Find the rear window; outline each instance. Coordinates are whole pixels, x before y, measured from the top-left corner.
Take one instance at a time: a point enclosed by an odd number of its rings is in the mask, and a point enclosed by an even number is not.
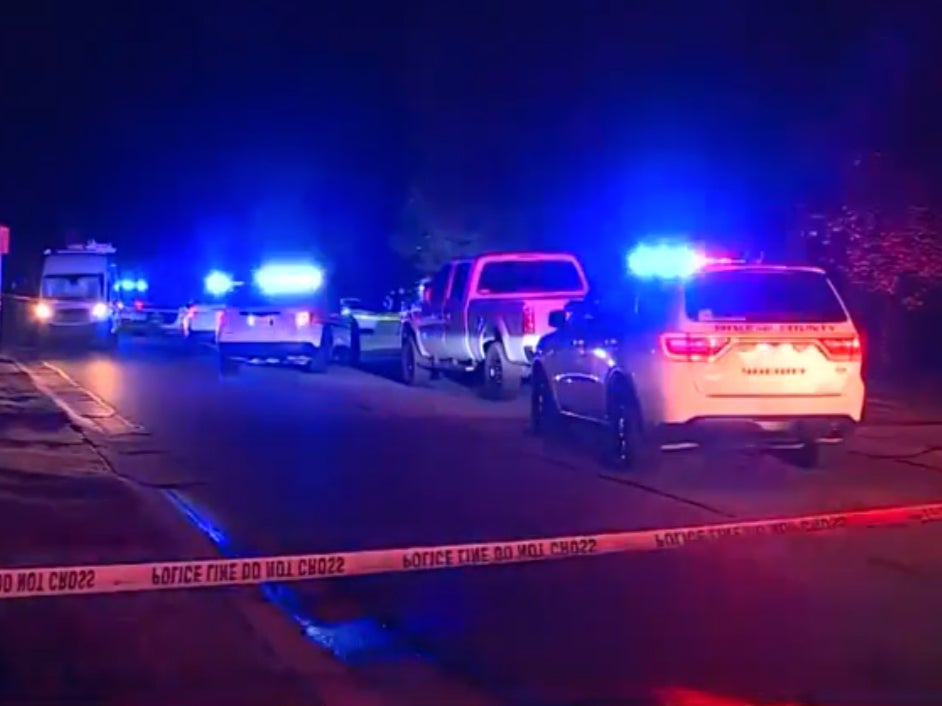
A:
[[[482,270],[478,285],[478,294],[538,293],[561,292],[583,292],[584,284],[578,267],[572,260],[534,260],[530,261],[508,260],[487,263]]]
[[[821,273],[802,271],[712,271],[692,279],[685,288],[685,306],[687,318],[696,321],[724,321],[782,323],[835,323],[847,321],[847,316],[841,303],[826,277]]]

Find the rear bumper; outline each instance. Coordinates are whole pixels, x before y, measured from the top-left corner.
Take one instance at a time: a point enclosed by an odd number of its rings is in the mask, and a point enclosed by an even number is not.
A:
[[[714,442],[735,442],[740,441],[765,445],[789,444],[809,442],[821,442],[838,443],[846,440],[852,436],[859,422],[846,415],[802,415],[798,416],[763,416],[741,417],[707,416],[694,418],[687,422],[678,424],[660,424],[652,430],[653,438],[662,445],[693,443],[702,445]]]
[[[661,384],[642,393],[642,404],[647,418],[653,423],[682,424],[702,418],[784,419],[793,418],[835,418],[848,417],[857,422],[861,421],[865,395],[865,385],[859,375],[848,375],[841,386],[831,394],[733,395],[708,395],[699,391],[689,376],[675,374],[663,376]]]
[[[238,342],[218,342],[219,355],[229,358],[250,359],[272,359],[283,360],[291,358],[310,358],[317,354],[318,347],[310,342],[255,342],[242,341]]]

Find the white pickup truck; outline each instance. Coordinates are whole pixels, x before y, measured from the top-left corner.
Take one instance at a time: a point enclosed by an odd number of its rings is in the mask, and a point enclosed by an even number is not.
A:
[[[529,375],[536,345],[540,338],[550,332],[549,314],[564,307],[570,301],[584,299],[589,286],[581,264],[572,253],[505,252],[484,254],[471,259],[452,261],[441,267],[424,288],[421,305],[405,315],[402,330],[402,377],[405,384],[416,385],[436,377],[442,372],[483,371],[482,394],[489,399],[512,399],[518,395],[522,381]]]

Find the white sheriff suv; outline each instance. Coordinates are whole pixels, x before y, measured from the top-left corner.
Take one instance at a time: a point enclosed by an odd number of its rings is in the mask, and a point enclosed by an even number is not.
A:
[[[596,421],[605,431],[607,460],[620,467],[636,467],[657,461],[657,451],[675,446],[704,445],[730,435],[736,440],[790,450],[799,466],[812,467],[829,463],[861,420],[865,394],[860,336],[842,300],[824,271],[813,267],[776,266],[709,259],[684,248],[650,247],[637,249],[628,260],[632,274],[624,287],[599,300],[586,300],[550,314],[554,332],[541,339],[535,355],[530,420],[536,432],[544,433],[564,417]]]

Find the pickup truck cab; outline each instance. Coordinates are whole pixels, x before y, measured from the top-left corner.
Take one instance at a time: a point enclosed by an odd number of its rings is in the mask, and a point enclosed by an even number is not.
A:
[[[442,372],[483,372],[482,395],[492,399],[512,399],[518,395],[522,381],[529,376],[536,346],[540,338],[550,332],[549,315],[574,300],[581,300],[587,295],[588,285],[581,263],[574,255],[567,253],[527,252],[486,253],[470,259],[454,260],[441,267],[424,287],[420,305],[404,315],[402,331],[402,378],[406,384],[415,385],[436,377]]]

